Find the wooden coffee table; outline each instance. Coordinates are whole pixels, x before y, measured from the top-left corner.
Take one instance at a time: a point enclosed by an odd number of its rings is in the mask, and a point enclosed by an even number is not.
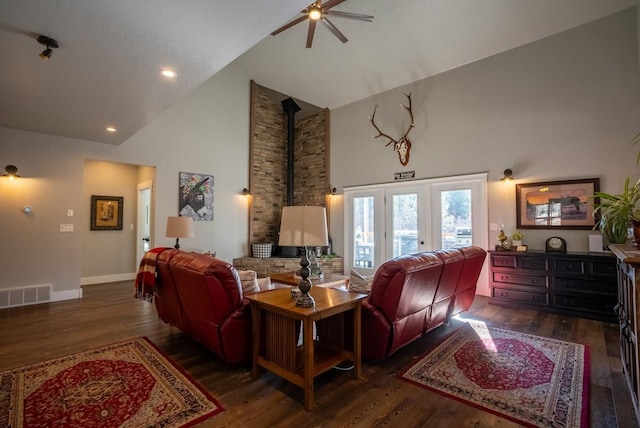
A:
[[[348,285],[349,277],[347,276],[335,274],[324,274],[322,279],[311,279],[312,287],[326,287],[347,289]],[[293,286],[297,286],[302,278],[295,277],[294,272],[287,272],[285,273],[276,273],[270,274],[271,282],[280,283]]]
[[[257,379],[260,374],[260,368],[264,368],[304,389],[304,407],[308,412],[314,407],[314,393],[313,386],[314,378],[346,360],[351,360],[354,365],[353,374],[356,379],[361,379],[361,304],[366,295],[348,292],[331,288],[315,287],[311,292],[316,304],[315,308],[302,308],[296,306],[289,289],[278,289],[244,296],[250,301],[253,320],[253,378]],[[300,323],[302,321],[303,341],[302,346],[298,346]],[[313,339],[314,321],[319,337],[318,341]]]

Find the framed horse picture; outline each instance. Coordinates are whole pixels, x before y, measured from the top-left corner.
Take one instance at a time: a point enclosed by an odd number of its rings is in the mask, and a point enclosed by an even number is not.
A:
[[[516,184],[516,206],[517,228],[560,229],[592,229],[598,220],[594,213],[595,193],[599,191],[599,178],[594,178],[584,179]]]

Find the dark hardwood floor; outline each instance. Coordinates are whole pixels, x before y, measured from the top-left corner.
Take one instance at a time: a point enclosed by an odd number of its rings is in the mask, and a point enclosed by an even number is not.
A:
[[[316,406],[312,412],[306,412],[302,405],[303,391],[267,371],[257,380],[252,380],[249,366],[227,366],[211,353],[176,329],[163,324],[158,318],[154,304],[134,299],[132,281],[83,286],[83,299],[0,310],[0,370],[21,366],[139,336],[146,336],[214,395],[226,410],[212,419],[201,423],[200,427],[471,427],[517,427],[514,423],[399,380],[394,376],[415,358],[439,342],[462,321],[455,320],[403,349],[381,364],[364,363],[362,380],[355,380],[348,374],[335,370],[323,374],[315,380]],[[590,411],[591,427],[637,427],[629,394],[620,366],[617,325],[585,319],[490,305],[485,297],[477,297],[470,311],[462,314],[462,318],[470,318],[483,321],[490,325],[590,345]]]

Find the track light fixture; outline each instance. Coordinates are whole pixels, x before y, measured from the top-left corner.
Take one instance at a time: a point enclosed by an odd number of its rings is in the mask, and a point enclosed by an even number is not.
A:
[[[44,60],[44,61],[48,61],[51,57],[53,52],[52,49],[59,48],[58,42],[51,38],[43,35],[39,35],[37,39],[38,43],[46,46],[45,50],[39,54],[40,58]]]

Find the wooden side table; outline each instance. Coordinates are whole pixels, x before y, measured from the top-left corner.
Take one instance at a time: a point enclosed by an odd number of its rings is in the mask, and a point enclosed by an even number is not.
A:
[[[351,360],[354,365],[353,374],[357,380],[361,378],[361,304],[366,295],[347,292],[330,288],[317,287],[311,291],[317,305],[313,308],[301,308],[296,306],[289,289],[279,289],[245,296],[251,303],[253,322],[253,366],[252,375],[255,380],[260,376],[260,368],[264,368],[304,389],[304,407],[308,412],[314,407],[314,393],[313,386],[314,378],[346,360]],[[302,322],[303,346],[298,346],[299,322]],[[314,341],[313,332],[314,321],[319,333],[319,339]]]
[[[312,287],[324,287],[348,289],[348,285],[349,277],[347,276],[335,274],[325,274],[322,279],[311,279]],[[271,282],[279,283],[293,286],[297,286],[301,279],[299,277],[295,277],[294,272],[287,272],[285,273],[276,273],[270,274]]]

